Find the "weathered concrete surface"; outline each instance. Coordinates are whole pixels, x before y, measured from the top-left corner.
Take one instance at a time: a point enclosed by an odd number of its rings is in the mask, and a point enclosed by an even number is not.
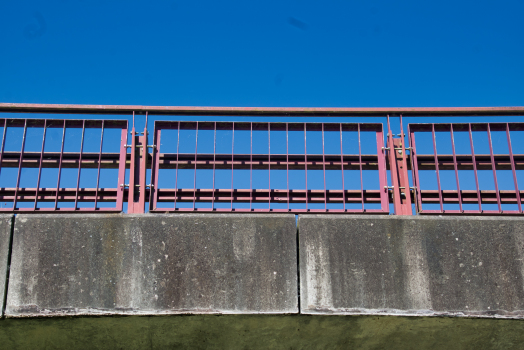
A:
[[[322,313],[329,314],[372,314],[439,315],[524,318],[524,218],[466,217],[424,217],[300,215],[299,220],[299,231],[301,312],[308,314]]]
[[[13,215],[7,215],[3,214],[5,215],[0,215],[0,294],[1,308],[0,312],[3,317],[3,307],[5,300],[6,283],[7,279],[8,266],[9,250],[11,235]]]
[[[67,315],[205,313],[293,313],[298,312],[295,219],[294,215],[266,215],[198,214],[159,215],[18,215],[15,222],[11,272],[6,311],[7,317]]]
[[[261,315],[194,315],[190,316],[167,316],[91,317],[66,317],[27,319],[0,319],[0,342],[2,349],[207,349],[384,349],[390,350],[451,349],[469,349],[473,350],[496,349],[521,349],[524,342],[524,320],[429,317],[355,316]]]

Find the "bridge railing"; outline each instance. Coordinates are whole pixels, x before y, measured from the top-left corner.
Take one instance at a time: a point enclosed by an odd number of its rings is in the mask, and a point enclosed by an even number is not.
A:
[[[0,104],[0,112],[10,113],[8,118],[0,119],[0,212],[200,212],[364,213],[405,215],[420,214],[522,214],[519,174],[524,168],[524,146],[523,123],[498,123],[500,116],[524,116],[524,107],[470,108],[276,108],[110,106]],[[496,123],[408,123],[406,135],[401,118],[449,117],[490,116]],[[331,117],[382,118],[382,122],[307,122],[308,117]],[[299,117],[296,122],[258,121],[223,121],[231,117]],[[67,119],[29,118],[23,113],[68,114]],[[134,118],[142,114],[146,120],[143,132],[138,132]],[[215,121],[181,120],[188,116],[220,119]],[[148,131],[148,117],[156,117],[151,135]],[[102,116],[102,119],[77,119],[87,115]]]

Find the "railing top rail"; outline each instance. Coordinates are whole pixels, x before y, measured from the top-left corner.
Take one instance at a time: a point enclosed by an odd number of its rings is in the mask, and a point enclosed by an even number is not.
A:
[[[184,129],[196,129],[198,124],[198,130],[230,130],[234,127],[235,130],[267,130],[269,126],[272,131],[298,131],[296,130],[304,131],[304,127],[308,131],[335,131],[339,132],[342,127],[343,131],[357,130],[360,128],[361,131],[382,131],[383,124],[379,123],[341,123],[297,122],[232,122],[194,121],[155,121],[155,127],[163,129],[177,128]]]
[[[133,113],[140,114],[147,112],[151,115],[187,115],[210,116],[274,116],[307,117],[337,116],[344,117],[381,117],[385,115],[397,115],[422,117],[457,116],[505,116],[524,115],[524,106],[504,107],[398,107],[392,108],[388,107],[378,108],[325,108],[303,107],[206,107],[184,106],[150,106],[128,105],[88,105],[66,104],[37,104],[15,103],[0,103],[0,112],[25,113],[87,114],[125,115]]]
[[[128,124],[127,120],[116,120],[78,119],[32,119],[28,118],[26,124],[26,120],[22,118],[0,118],[0,127],[4,127],[6,124],[10,127],[24,127],[25,124],[29,127],[37,127],[58,128],[64,128],[64,121],[67,128],[101,128],[103,123],[104,128],[127,128]]]

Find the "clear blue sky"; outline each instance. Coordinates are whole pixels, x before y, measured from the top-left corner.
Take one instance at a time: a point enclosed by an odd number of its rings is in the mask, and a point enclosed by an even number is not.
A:
[[[0,2],[0,102],[41,103],[237,106],[391,107],[402,106],[503,106],[524,105],[524,1],[447,1],[431,2],[407,1],[166,1],[155,2],[63,0],[25,1]],[[489,121],[483,118],[468,118],[461,121]],[[509,121],[522,121],[522,118],[504,118]],[[330,118],[324,121],[350,121]]]
[[[27,1],[21,0],[0,2],[0,102],[114,104],[258,106],[476,106],[522,105],[524,92],[524,2],[520,1],[257,1],[137,1],[55,0]]]

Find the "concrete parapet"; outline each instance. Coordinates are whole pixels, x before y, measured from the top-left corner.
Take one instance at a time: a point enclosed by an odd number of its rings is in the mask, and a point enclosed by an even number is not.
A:
[[[4,214],[0,216],[0,292],[1,310],[0,312],[3,317],[3,307],[5,300],[5,295],[7,278],[10,243],[11,234],[13,221],[13,215],[8,214]]]
[[[438,315],[524,318],[524,218],[494,217],[353,216],[299,215],[299,251],[301,312],[308,314],[339,314]]]
[[[18,215],[15,221],[10,279],[6,311],[7,317],[72,315],[211,313],[298,313],[296,253],[296,232],[294,215],[249,214],[245,215],[228,214],[122,215]]]

